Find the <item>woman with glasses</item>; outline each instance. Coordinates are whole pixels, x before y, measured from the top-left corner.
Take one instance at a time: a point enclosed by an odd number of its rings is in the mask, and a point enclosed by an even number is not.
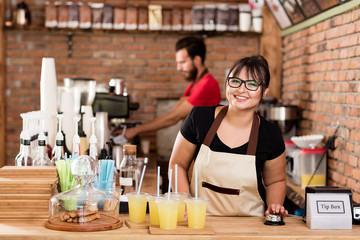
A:
[[[210,215],[233,216],[262,216],[271,213],[285,217],[288,213],[283,206],[286,192],[285,153],[285,146],[281,132],[278,126],[269,122],[256,113],[256,109],[269,89],[270,75],[266,59],[261,56],[253,56],[237,60],[231,68],[225,82],[225,89],[228,106],[194,107],[192,111],[183,124],[175,142],[170,161],[170,168],[174,169],[176,164],[178,165],[178,192],[187,192],[194,196],[195,186],[195,178],[194,169],[198,170],[198,196],[209,199],[207,211]],[[188,172],[193,159],[194,163],[190,182],[188,178]]]

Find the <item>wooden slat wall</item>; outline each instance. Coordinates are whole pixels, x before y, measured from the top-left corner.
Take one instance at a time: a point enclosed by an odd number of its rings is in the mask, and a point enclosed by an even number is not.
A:
[[[5,39],[4,22],[5,18],[2,16],[5,16],[5,0],[0,0],[0,55],[0,167],[4,166],[5,164],[5,120],[6,122],[5,113],[5,102],[6,101],[5,94]]]
[[[279,101],[281,97],[281,77],[282,55],[281,48],[282,44],[281,39],[281,31],[276,21],[267,5],[265,3],[263,10],[263,32],[260,38],[260,54],[264,56],[268,61],[270,72],[271,77],[269,95],[276,98]]]

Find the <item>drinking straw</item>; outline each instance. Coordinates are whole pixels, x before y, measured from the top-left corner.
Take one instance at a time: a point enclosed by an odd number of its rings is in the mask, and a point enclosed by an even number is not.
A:
[[[168,200],[170,200],[170,195],[172,178],[172,169],[170,169],[169,178],[168,193]]]
[[[159,194],[160,182],[160,166],[158,166],[157,171],[157,195],[159,198],[160,192]]]
[[[175,194],[177,194],[177,188],[178,186],[177,179],[178,173],[177,175],[178,166],[179,165],[175,164]]]
[[[195,170],[195,199],[199,198],[198,197],[198,172],[196,168]]]
[[[71,165],[72,161],[68,159],[66,160],[62,160],[56,161],[56,166],[60,181],[61,190],[62,192],[67,191],[73,188],[76,184],[76,182],[71,172]]]
[[[108,190],[108,184],[113,182],[114,174],[114,161],[112,160],[101,160],[98,162],[99,168],[99,177],[95,179],[95,182],[96,186],[104,190]]]
[[[146,164],[143,168],[143,169],[140,182],[139,185],[138,191],[137,194],[138,196],[140,193],[140,191],[143,180],[144,175],[146,167]]]

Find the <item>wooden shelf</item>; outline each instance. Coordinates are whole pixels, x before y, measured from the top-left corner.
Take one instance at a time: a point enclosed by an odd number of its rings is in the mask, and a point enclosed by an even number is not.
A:
[[[46,32],[56,34],[62,34],[60,35],[67,34],[118,34],[122,33],[131,34],[155,34],[178,35],[194,35],[192,34],[211,36],[235,36],[239,35],[254,36],[260,36],[261,33],[251,31],[247,32],[237,31],[204,31],[206,30],[200,31],[183,31],[161,30],[154,31],[150,30],[126,30],[104,29],[85,29],[73,28],[75,29],[67,28],[49,28],[34,26],[28,26],[26,27],[18,27],[4,28],[4,31],[15,32]]]
[[[287,181],[287,187],[286,194],[288,198],[301,208],[304,209],[305,207],[305,189],[301,188],[301,186],[296,185],[290,182],[288,178]]]

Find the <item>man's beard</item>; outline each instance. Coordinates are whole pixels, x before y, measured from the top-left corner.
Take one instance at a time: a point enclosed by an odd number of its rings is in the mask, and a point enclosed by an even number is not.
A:
[[[198,73],[198,71],[194,64],[192,64],[192,69],[189,70],[187,75],[185,76],[185,80],[190,81],[195,81]]]

